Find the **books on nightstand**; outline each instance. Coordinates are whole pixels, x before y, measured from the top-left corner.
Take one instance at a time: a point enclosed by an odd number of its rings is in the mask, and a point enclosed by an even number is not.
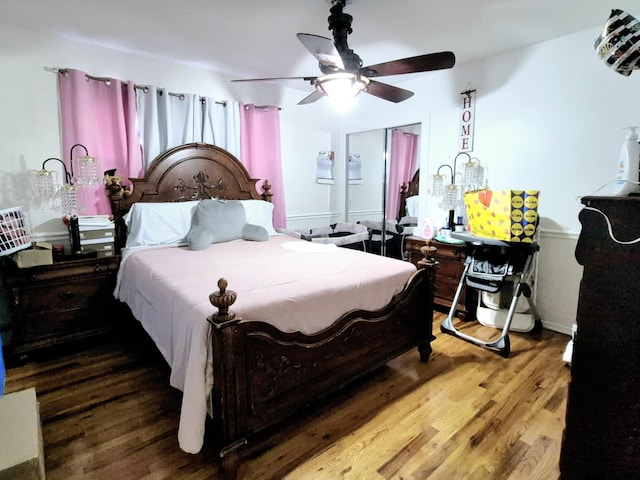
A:
[[[79,223],[80,241],[81,247],[97,251],[99,257],[115,255],[115,228],[113,220],[107,215],[95,215],[91,216],[78,216]]]

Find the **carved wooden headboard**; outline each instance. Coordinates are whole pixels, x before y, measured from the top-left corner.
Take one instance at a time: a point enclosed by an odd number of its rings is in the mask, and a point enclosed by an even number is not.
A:
[[[401,186],[400,195],[400,202],[399,207],[398,220],[406,215],[406,199],[419,194],[419,182],[420,170],[418,169],[415,173],[413,177],[409,183],[405,183]]]
[[[125,193],[121,191],[110,195],[110,199],[117,230],[116,236],[119,246],[123,246],[125,231],[122,218],[134,202],[177,202],[212,198],[231,199],[259,199],[271,201],[270,184],[266,179],[262,186],[263,193],[259,193],[256,188],[257,179],[252,179],[246,169],[235,156],[223,149],[210,144],[198,143],[189,143],[171,149],[161,154],[149,165],[143,178],[130,178],[131,186],[130,192]]]

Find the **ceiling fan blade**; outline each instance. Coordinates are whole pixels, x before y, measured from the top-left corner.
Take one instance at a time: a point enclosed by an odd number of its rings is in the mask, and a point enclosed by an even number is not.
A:
[[[321,65],[329,67],[333,69],[344,69],[343,61],[332,40],[326,37],[311,34],[301,33],[297,33],[298,38],[308,51],[314,55]]]
[[[455,63],[455,57],[454,52],[446,51],[395,60],[365,67],[366,70],[371,70],[376,73],[367,72],[366,75],[372,77],[414,73],[452,68]]]
[[[324,93],[321,92],[317,90],[311,93],[311,94],[304,98],[299,102],[298,101],[298,105],[302,105],[312,103],[318,100],[324,96]]]
[[[396,103],[406,100],[414,95],[414,92],[384,83],[378,82],[374,80],[370,80],[366,92],[382,99]]]
[[[311,81],[315,79],[315,76],[309,76],[303,77],[272,77],[264,78],[242,79],[235,79],[230,82],[248,82],[263,81],[286,80],[300,80]]]

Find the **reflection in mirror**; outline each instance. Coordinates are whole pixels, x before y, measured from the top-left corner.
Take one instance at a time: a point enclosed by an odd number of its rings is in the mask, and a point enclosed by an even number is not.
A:
[[[417,124],[393,127],[354,133],[347,135],[347,172],[348,177],[346,197],[346,221],[350,223],[360,223],[366,225],[373,234],[369,243],[369,251],[398,258],[403,258],[403,244],[404,236],[413,232],[412,226],[417,225],[417,199],[419,176],[418,172],[421,125]],[[354,173],[358,168],[357,161],[359,161],[359,180]],[[410,205],[411,212],[406,211]]]
[[[354,223],[364,220],[381,221],[382,217],[382,207],[384,194],[385,154],[385,131],[381,129],[349,134],[347,138],[347,161],[352,158],[358,158],[360,162],[360,180],[356,183],[348,182],[347,191],[347,203],[346,214],[347,222]]]

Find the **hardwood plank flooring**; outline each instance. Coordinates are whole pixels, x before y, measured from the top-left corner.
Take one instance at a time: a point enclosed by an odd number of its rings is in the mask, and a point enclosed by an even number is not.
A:
[[[435,313],[433,352],[430,363],[420,364],[416,350],[407,353],[317,406],[313,413],[298,419],[287,429],[287,440],[242,464],[239,478],[255,480],[278,479],[382,479],[386,480],[461,479],[558,479],[558,464],[570,372],[561,357],[569,337],[548,331],[535,334],[511,333],[512,353],[508,359],[438,331],[443,314]],[[48,480],[211,479],[221,478],[213,456],[206,448],[196,456],[182,452],[176,443],[181,394],[169,386],[169,369],[145,336],[133,333],[62,355],[55,354],[7,369],[6,393],[35,386],[40,403],[47,475]],[[499,331],[473,323],[459,324],[459,329],[477,336],[496,336]]]

